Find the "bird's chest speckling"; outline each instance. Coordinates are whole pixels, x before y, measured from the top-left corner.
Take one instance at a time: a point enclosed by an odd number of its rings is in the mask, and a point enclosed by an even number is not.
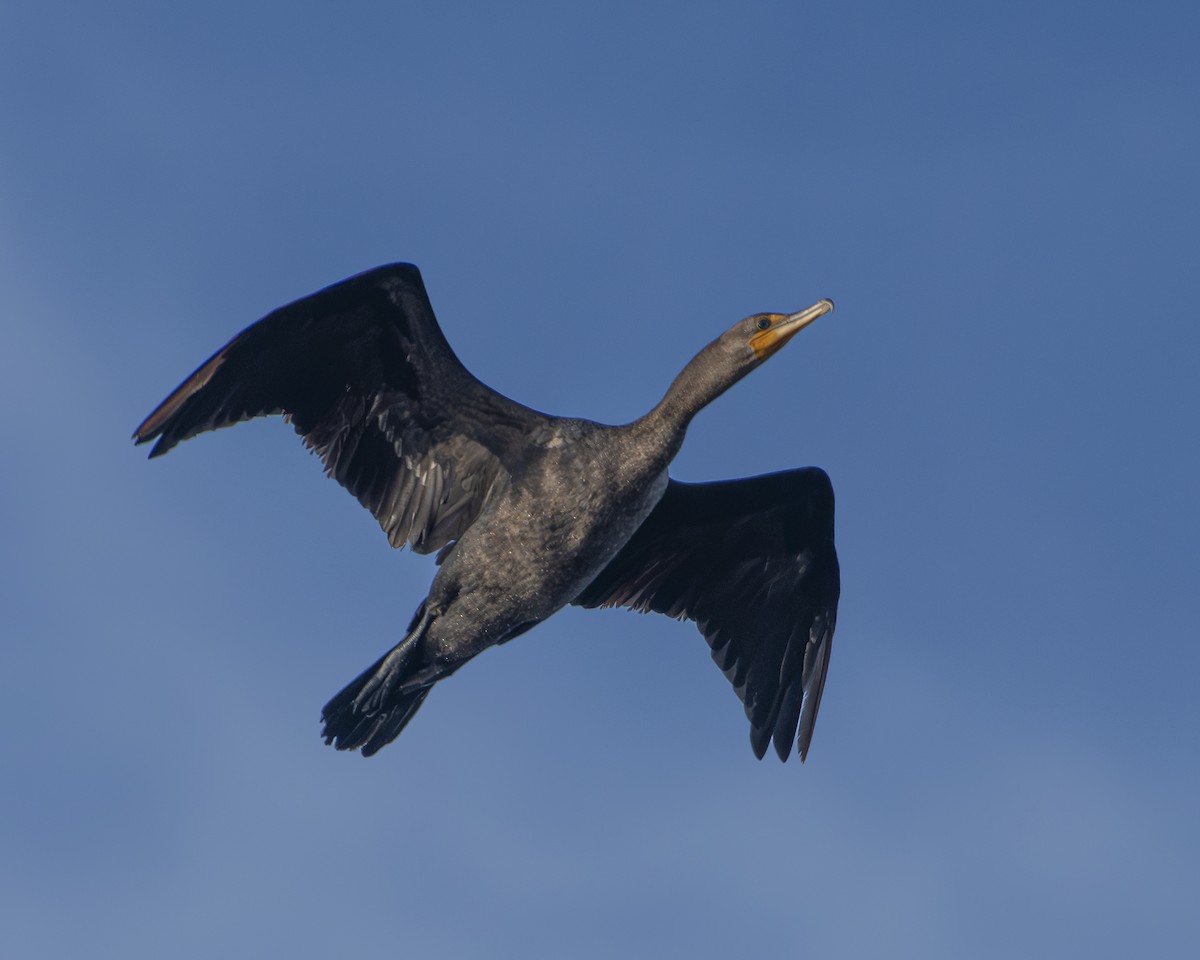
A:
[[[531,619],[545,617],[575,597],[623,546],[657,503],[667,484],[665,465],[641,464],[613,442],[595,443],[582,429],[575,435],[550,435],[538,444],[516,483],[476,523],[455,549],[448,574],[462,577],[459,588],[484,591],[492,597],[503,598]]]

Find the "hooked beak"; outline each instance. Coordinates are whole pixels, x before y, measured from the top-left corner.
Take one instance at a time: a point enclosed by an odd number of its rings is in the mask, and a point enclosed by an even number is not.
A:
[[[821,316],[833,311],[834,305],[832,299],[823,299],[804,310],[790,315],[774,314],[768,316],[772,324],[766,329],[757,332],[747,341],[760,360],[765,360],[779,350],[798,332]]]

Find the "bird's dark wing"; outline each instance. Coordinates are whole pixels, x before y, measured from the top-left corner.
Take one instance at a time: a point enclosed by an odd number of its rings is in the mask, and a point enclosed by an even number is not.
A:
[[[751,723],[751,744],[760,759],[772,738],[779,757],[786,761],[794,737],[802,762],[808,750],[826,676],[840,590],[839,569],[834,543],[834,504],[832,486],[822,469],[809,468],[726,482],[687,484],[672,480],[663,498],[629,542],[573,603],[586,607],[619,606],[694,620],[711,647],[713,659],[731,681]]]
[[[506,451],[522,449],[529,434],[544,428],[549,419],[495,392],[473,377],[456,357],[439,328],[416,266],[396,263],[363,273],[274,311],[233,338],[168,397],[133,434],[138,444],[157,439],[152,457],[197,434],[263,415],[283,413],[336,479],[376,517],[394,547],[409,543],[418,552],[429,553],[457,538],[475,519],[492,491],[508,483],[511,460]]]

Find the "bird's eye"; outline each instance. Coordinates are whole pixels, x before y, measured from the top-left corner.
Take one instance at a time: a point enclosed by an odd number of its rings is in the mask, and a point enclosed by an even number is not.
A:
[[[771,327],[771,320],[766,317],[760,317],[757,322],[757,328],[760,330],[766,330]]]

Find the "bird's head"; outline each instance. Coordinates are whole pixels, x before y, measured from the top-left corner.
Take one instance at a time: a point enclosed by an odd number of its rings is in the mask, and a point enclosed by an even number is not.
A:
[[[824,299],[795,314],[758,313],[744,318],[699,352],[677,377],[656,410],[657,415],[676,425],[674,429],[684,430],[694,414],[777,352],[799,331],[834,308],[832,300]]]
[[[713,397],[758,367],[777,352],[800,331],[817,319],[834,309],[833,300],[823,299],[807,308],[794,314],[768,313],[757,313],[740,320],[704,349],[694,361],[708,368],[714,378]]]
[[[815,304],[799,312],[792,314],[762,313],[747,317],[727,332],[726,336],[744,342],[754,355],[755,364],[763,362],[779,350],[798,332],[821,316],[834,310],[834,305],[831,299],[822,299]]]

